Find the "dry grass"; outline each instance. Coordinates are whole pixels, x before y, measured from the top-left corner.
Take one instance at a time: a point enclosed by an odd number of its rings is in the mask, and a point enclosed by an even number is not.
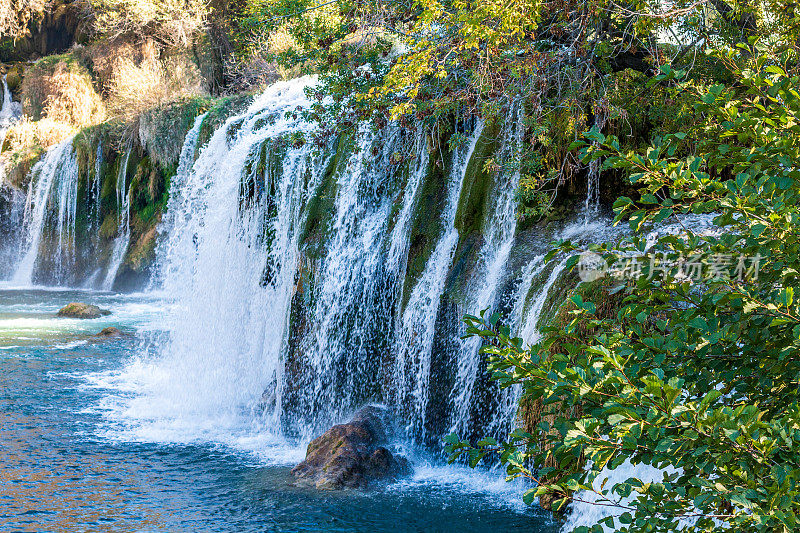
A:
[[[7,37],[18,38],[27,34],[29,22],[36,18],[50,8],[51,0],[0,0],[0,38]]]
[[[113,67],[107,89],[108,93],[109,106],[114,115],[133,122],[143,111],[164,105],[183,97],[204,94],[206,83],[198,69],[186,56],[176,56],[164,60],[149,58],[137,64],[129,58],[119,59]]]
[[[84,127],[102,122],[106,117],[106,109],[100,96],[94,89],[91,76],[86,68],[81,65],[71,56],[65,55],[46,61],[39,62],[25,74],[21,90],[21,94],[24,112],[35,120],[47,118],[57,122],[70,124],[79,127]]]
[[[67,138],[75,132],[75,127],[68,123],[60,122],[51,118],[35,121],[25,119],[13,125],[7,132],[3,146],[2,154],[3,162],[7,172],[7,179],[13,185],[19,188],[24,186],[25,179],[31,167],[41,156],[47,148],[56,144]]]

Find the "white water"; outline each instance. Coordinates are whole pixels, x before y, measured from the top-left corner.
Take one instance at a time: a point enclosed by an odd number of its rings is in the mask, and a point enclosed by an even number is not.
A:
[[[318,283],[314,288],[315,305],[311,314],[316,322],[300,345],[310,381],[295,393],[297,427],[302,432],[312,432],[344,417],[360,404],[375,400],[382,387],[380,370],[385,352],[391,349],[390,331],[393,320],[392,284],[398,282],[400,264],[387,260],[394,250],[407,249],[407,232],[393,239],[389,232],[395,198],[390,185],[396,179],[391,161],[394,154],[422,144],[422,139],[405,139],[398,128],[391,127],[378,134],[362,130],[356,138],[357,147],[343,168],[335,173],[339,190],[336,198],[330,239],[317,274]],[[405,228],[416,197],[415,189],[402,194],[398,231]],[[419,186],[422,168],[412,168],[410,186]],[[427,158],[416,158],[415,166],[426,164]]]
[[[24,240],[22,258],[18,264],[11,283],[17,286],[31,286],[47,218],[54,205],[57,214],[58,244],[56,249],[50,251],[55,257],[58,265],[63,266],[64,256],[70,253],[73,245],[75,214],[75,208],[77,197],[78,166],[72,146],[72,137],[50,148],[42,159],[32,168],[26,204],[24,222],[27,234]],[[61,267],[58,273],[63,274]]]
[[[121,163],[117,177],[116,190],[118,231],[115,239],[107,272],[102,285],[103,290],[111,290],[116,279],[119,269],[123,262],[129,246],[130,238],[130,191],[127,182],[127,175],[129,162],[132,149],[129,147],[124,158]]]
[[[418,438],[424,431],[430,390],[431,360],[435,331],[435,326],[445,282],[459,239],[459,233],[455,223],[457,209],[469,161],[483,130],[483,124],[478,124],[468,144],[454,154],[445,207],[441,215],[442,229],[438,242],[427,262],[419,280],[414,287],[402,315],[397,342],[397,353],[395,365],[395,400],[408,421],[408,430]]]
[[[162,283],[164,274],[162,270],[169,265],[166,261],[168,237],[177,225],[188,222],[192,217],[191,205],[184,194],[184,190],[195,160],[195,155],[201,127],[208,113],[203,113],[196,118],[192,127],[186,135],[179,158],[176,174],[171,181],[166,211],[163,215],[161,223],[158,228],[160,240],[157,256],[159,262],[156,266],[156,273],[153,278],[153,284],[158,286]]]
[[[226,435],[258,439],[253,424],[263,429],[263,421],[253,414],[268,384],[279,397],[280,352],[286,336],[286,326],[297,264],[297,244],[304,202],[316,185],[322,164],[312,156],[310,145],[288,150],[279,168],[271,168],[263,175],[242,175],[242,169],[258,157],[268,140],[307,127],[301,120],[283,118],[284,111],[306,104],[302,80],[274,85],[258,98],[244,115],[231,118],[209,141],[188,175],[176,182],[169,220],[173,226],[163,247],[162,289],[173,306],[165,321],[170,338],[160,346],[158,358],[135,361],[118,379],[135,387],[138,394],[111,413],[124,423],[123,431],[144,439],[183,441],[198,439],[224,440]],[[274,191],[274,196],[262,192],[249,202],[239,201],[240,185],[254,179],[266,191]],[[228,132],[237,126],[238,130],[229,143]],[[271,124],[262,120],[278,113]],[[269,268],[271,280],[263,280]],[[271,403],[280,406],[279,398]]]
[[[517,221],[517,201],[516,197],[520,176],[518,165],[511,163],[513,167],[511,175],[500,176],[494,185],[495,189],[485,215],[483,235],[484,240],[478,260],[477,273],[469,283],[478,288],[478,292],[469,295],[465,312],[476,315],[487,309],[491,315],[497,303],[496,299],[516,235]],[[477,385],[482,376],[482,364],[484,357],[479,353],[481,338],[469,338],[458,342],[457,371],[455,385],[450,395],[453,414],[451,422],[451,432],[465,434],[470,430],[471,417],[470,410],[475,405],[474,396]],[[499,156],[509,162],[517,161],[523,139],[524,128],[520,110],[517,106],[512,113],[512,117],[504,127],[503,140]],[[497,434],[513,423],[517,407],[511,407],[491,414],[481,425],[485,434]],[[496,391],[501,406],[515,406],[517,391],[510,389]]]
[[[8,129],[12,124],[18,120],[22,113],[22,109],[20,104],[12,100],[12,94],[8,87],[5,74],[2,81],[3,87],[3,102],[0,111],[0,155],[1,155]],[[4,166],[0,160],[0,188],[2,188],[5,175]]]

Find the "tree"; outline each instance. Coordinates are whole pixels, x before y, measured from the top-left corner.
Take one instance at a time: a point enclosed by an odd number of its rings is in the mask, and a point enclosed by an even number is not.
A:
[[[493,317],[467,317],[468,334],[484,337],[494,376],[505,386],[522,383],[526,396],[540,401],[553,415],[556,422],[516,431],[502,445],[488,440],[475,447],[454,437],[448,438],[454,457],[469,456],[472,464],[497,452],[511,477],[525,476],[539,483],[526,494],[526,501],[551,494],[558,509],[589,491],[622,514],[604,519],[604,524],[622,531],[675,531],[687,526],[704,531],[789,531],[797,528],[800,515],[800,403],[800,304],[793,293],[800,274],[800,102],[796,56],[783,50],[779,56],[758,52],[733,86],[713,86],[704,91],[683,85],[698,96],[695,112],[701,120],[696,141],[679,132],[663,137],[645,151],[623,151],[617,138],[592,130],[580,144],[584,160],[603,159],[605,168],[628,171],[641,196],[621,198],[615,203],[616,221],[628,220],[633,236],[593,248],[612,270],[635,259],[643,267],[638,275],[620,278],[612,290],[624,296],[614,318],[598,317],[594,303],[574,294],[568,324],[547,328],[544,340],[528,349]],[[602,484],[609,470],[624,464],[647,465],[663,470],[663,479],[654,482],[633,478],[620,483]],[[650,247],[640,231],[671,220],[686,225],[681,233],[659,237]],[[713,215],[716,232],[696,233],[686,218],[693,214]],[[762,43],[752,40],[727,54],[728,60],[743,50],[763,50]],[[563,242],[557,251],[572,251],[572,244]]]

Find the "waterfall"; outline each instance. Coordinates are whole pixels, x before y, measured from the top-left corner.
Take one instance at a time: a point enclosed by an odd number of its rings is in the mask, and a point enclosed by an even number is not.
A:
[[[439,239],[424,268],[422,275],[412,291],[408,302],[403,312],[397,339],[397,348],[394,395],[409,424],[409,431],[418,437],[424,432],[431,374],[431,354],[433,347],[436,320],[446,279],[459,238],[459,232],[454,222],[469,161],[483,130],[483,124],[478,124],[468,144],[454,154],[452,168],[450,173],[445,207],[441,215],[442,229]]]
[[[158,262],[152,281],[152,285],[160,285],[163,281],[165,268],[171,264],[165,261],[167,244],[174,229],[180,224],[187,223],[192,217],[191,204],[183,193],[193,165],[201,128],[208,113],[203,113],[196,118],[192,127],[186,135],[179,158],[176,174],[171,181],[167,208],[158,227],[160,242],[157,255]]]
[[[389,127],[379,134],[362,129],[355,138],[356,146],[345,165],[334,174],[339,189],[334,204],[330,239],[318,266],[318,283],[313,289],[314,304],[311,313],[315,322],[296,350],[303,354],[301,363],[308,380],[302,389],[294,388],[292,405],[295,426],[308,433],[343,418],[360,404],[380,399],[390,376],[382,375],[392,344],[395,302],[400,265],[386,260],[391,251],[390,225],[397,195],[392,185],[397,179],[398,166],[393,164],[394,155],[422,145],[422,138],[409,139],[398,127]],[[401,195],[399,235],[407,240],[404,217],[409,214],[416,197],[415,191],[411,190]],[[428,160],[417,158],[410,183],[417,186],[421,180],[415,178]],[[395,250],[406,248],[404,244],[394,246]]]
[[[474,120],[455,124],[450,134],[464,140],[451,153],[437,152],[432,132],[419,124],[405,128],[395,123],[379,129],[363,123],[356,132],[333,139],[313,138],[315,125],[302,118],[312,104],[306,95],[315,78],[303,78],[273,84],[242,113],[229,118],[198,150],[199,132],[206,118],[200,115],[186,136],[162,221],[153,283],[166,297],[165,335],[154,335],[149,350],[123,371],[123,378],[135,381],[138,394],[124,399],[121,414],[140,436],[185,442],[199,439],[226,440],[225,435],[254,435],[305,442],[369,402],[387,403],[414,442],[434,444],[449,430],[465,436],[502,436],[515,422],[521,389],[502,389],[489,379],[478,339],[462,340],[461,315],[488,309],[510,314],[510,322],[528,342],[535,342],[548,294],[565,269],[565,262],[545,263],[543,254],[553,235],[527,230],[522,244],[517,225],[518,162],[524,133],[521,109],[514,108],[505,123],[489,126]],[[117,241],[126,245],[126,165],[123,161],[117,181],[122,224]],[[490,157],[499,161],[501,172],[489,173],[485,164]]]
[[[24,211],[24,203],[15,189],[4,184],[5,178],[4,160],[0,159],[0,272],[0,280],[5,280],[13,265],[19,252],[18,247],[18,241],[20,234],[21,219]],[[0,154],[1,156],[8,129],[18,120],[22,113],[21,105],[13,100],[4,75],[3,79],[3,101],[0,110]]]
[[[517,163],[523,139],[524,127],[519,106],[515,106],[509,120],[505,123],[500,155],[512,169],[510,176],[506,174],[496,180],[493,197],[486,214],[483,235],[484,240],[478,259],[478,265],[470,283],[478,289],[469,296],[465,311],[473,315],[488,309],[490,313],[495,309],[496,299],[516,235],[517,221],[517,193],[520,177],[520,171]],[[480,338],[460,339],[456,344],[458,352],[456,356],[457,366],[455,384],[448,400],[452,407],[451,432],[467,434],[475,420],[469,413],[474,407],[474,396],[478,382],[485,374],[483,370],[484,357],[478,352],[482,342]],[[514,421],[514,413],[508,413],[501,409],[495,413],[491,413],[481,423],[481,430],[486,434],[495,435],[509,428]],[[507,396],[515,396],[514,390],[496,390],[500,404],[513,403]]]
[[[600,183],[601,159],[595,159],[589,162],[587,172],[587,193],[584,208],[586,225],[598,214],[600,202]],[[594,128],[600,131],[604,128],[608,118],[607,110],[597,109],[594,124]],[[597,146],[597,142],[592,144]]]
[[[3,99],[2,108],[0,108],[0,153],[1,155],[8,128],[19,119],[22,113],[22,109],[20,104],[12,100],[12,94],[8,87],[6,79],[6,75],[4,75],[2,80],[3,94]],[[5,175],[2,163],[0,161],[0,188],[2,188]]]
[[[127,178],[128,166],[132,150],[129,146],[121,163],[117,177],[116,186],[117,213],[118,227],[117,236],[114,243],[106,275],[102,286],[103,290],[111,290],[116,279],[119,269],[123,262],[129,246],[130,238],[130,191],[127,182]]]
[[[27,195],[24,222],[27,234],[24,240],[22,256],[11,282],[19,286],[28,286],[32,284],[48,215],[51,211],[51,203],[57,207],[57,217],[56,221],[58,238],[55,249],[49,251],[48,258],[54,260],[57,268],[56,277],[64,276],[65,270],[64,259],[70,260],[74,245],[75,215],[77,198],[78,166],[72,146],[72,138],[68,138],[48,150],[43,159],[33,166]]]
[[[311,142],[298,147],[284,142],[289,134],[310,128],[302,119],[285,116],[287,112],[310,104],[303,93],[308,78],[275,84],[255,100],[245,114],[231,118],[216,131],[188,172],[173,183],[167,223],[172,225],[161,248],[161,286],[172,305],[165,321],[170,337],[160,345],[160,357],[148,367],[143,393],[128,410],[146,425],[170,419],[169,428],[193,426],[235,433],[237,421],[253,419],[251,411],[260,405],[274,425],[281,405],[281,352],[285,344],[291,300],[295,293],[295,275],[298,270],[298,242],[303,226],[303,208],[319,181],[328,158],[315,156]],[[271,393],[261,402],[265,388]]]

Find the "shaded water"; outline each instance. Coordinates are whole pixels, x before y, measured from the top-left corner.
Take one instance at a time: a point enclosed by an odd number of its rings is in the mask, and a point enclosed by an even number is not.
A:
[[[142,339],[159,335],[165,304],[155,295],[132,295],[54,290],[0,290],[0,531],[380,531],[553,531],[557,528],[541,513],[524,507],[519,500],[522,487],[506,484],[496,473],[472,471],[430,463],[424,455],[415,456],[416,474],[408,481],[365,491],[322,492],[293,485],[289,470],[303,452],[302,443],[287,442],[244,423],[216,431],[159,424],[157,419],[148,427],[126,424],[130,414],[118,412],[133,391],[121,386],[120,372],[144,346]],[[114,313],[103,319],[84,321],[54,318],[58,308],[73,300],[92,302]],[[89,336],[112,324],[131,335],[124,338],[98,341]]]

